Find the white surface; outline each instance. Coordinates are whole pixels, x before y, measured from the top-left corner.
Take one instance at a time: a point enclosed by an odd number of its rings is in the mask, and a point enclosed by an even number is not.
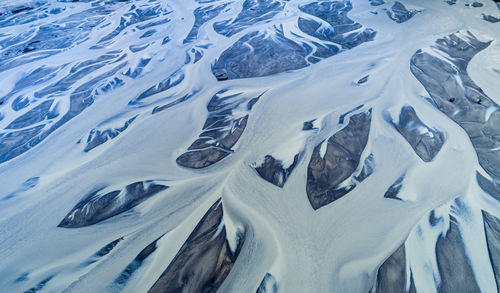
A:
[[[0,203],[0,288],[6,292],[18,292],[29,289],[48,276],[56,274],[42,292],[103,292],[144,247],[162,235],[157,251],[149,257],[129,282],[128,292],[146,291],[160,275],[212,203],[222,196],[228,234],[233,236],[238,226],[244,226],[248,234],[245,246],[221,291],[232,292],[254,292],[267,271],[278,280],[281,292],[367,292],[373,283],[374,271],[409,236],[408,256],[418,292],[436,292],[433,276],[438,275],[435,258],[430,254],[437,238],[447,227],[431,230],[420,223],[425,236],[417,239],[412,231],[422,217],[437,207],[447,210],[451,199],[464,195],[473,214],[459,223],[469,256],[474,258],[473,269],[484,292],[496,291],[487,257],[479,209],[499,210],[485,199],[481,200],[473,179],[479,166],[471,143],[463,130],[420,97],[428,95],[409,71],[409,60],[416,50],[432,45],[437,38],[467,28],[485,40],[500,39],[499,26],[482,20],[480,14],[496,7],[490,0],[481,8],[466,8],[461,0],[452,7],[441,1],[402,1],[423,10],[408,22],[397,24],[389,19],[383,10],[393,2],[373,8],[366,0],[355,0],[349,17],[377,31],[376,39],[303,69],[268,77],[217,82],[210,71],[210,66],[220,53],[249,30],[227,38],[214,33],[211,24],[238,12],[239,0],[232,7],[200,28],[199,41],[185,45],[181,44],[194,22],[192,11],[199,5],[190,0],[168,1],[172,21],[158,28],[163,36],[170,35],[171,42],[161,47],[161,38],[139,54],[153,58],[137,81],[123,77],[126,85],[98,98],[94,104],[30,151],[0,166],[0,197],[15,191],[27,177],[40,176],[39,186]],[[312,148],[344,126],[336,124],[339,116],[361,104],[374,109],[368,146],[375,158],[375,172],[343,198],[316,211],[312,209],[305,192],[307,168]],[[198,136],[206,118],[206,104],[215,92],[229,87],[237,91],[267,91],[253,108],[245,131],[231,156],[204,170],[190,170],[179,167],[174,161]],[[76,229],[65,229],[56,227],[75,204],[97,186],[134,182],[138,179],[166,179],[171,187],[128,212],[92,226]],[[445,130],[447,141],[432,163],[423,163],[407,143],[382,116],[387,108],[399,109],[405,104],[411,104],[429,127]],[[113,29],[126,9],[116,11],[108,16],[113,25],[98,30],[85,42],[63,53],[0,73],[0,95],[6,94],[19,77],[40,65],[73,63],[118,48],[125,48],[137,39],[139,32],[124,34],[108,48],[88,51],[88,46]],[[468,72],[493,100],[500,100],[499,74],[492,69],[500,69],[500,49],[495,42],[471,61]],[[185,51],[200,43],[210,44],[200,62],[182,67],[187,79],[182,85],[147,99],[148,106],[141,108],[128,107],[127,103],[143,91],[164,79],[183,66]],[[248,166],[268,154],[274,155],[288,166],[296,153],[304,148],[305,154],[282,189],[263,180]],[[76,142],[102,121],[118,115],[126,120],[140,114],[128,129],[113,140],[86,154]],[[296,26],[296,6],[309,1],[292,0],[285,10],[268,23],[262,23],[249,29],[265,30],[282,23],[286,34],[300,32]],[[99,262],[83,268],[77,266],[106,244],[123,236],[124,240]],[[384,191],[406,170],[407,174],[401,194],[405,202],[383,198]],[[150,115],[152,108],[199,89],[193,98],[155,115]],[[322,117],[319,133],[300,131],[303,121]],[[6,116],[0,123],[2,129],[20,113],[1,110]],[[0,29],[1,34],[26,29],[27,25]],[[351,84],[369,73],[369,81],[359,87]],[[68,96],[60,96],[61,111],[68,106]],[[29,273],[27,282],[13,282],[23,273]],[[126,59],[131,65],[139,55],[129,54]],[[62,77],[70,69],[68,65],[57,74]],[[36,88],[26,88],[26,94],[32,93]],[[138,1],[137,5],[147,5],[147,1]],[[234,239],[229,242],[234,250]]]

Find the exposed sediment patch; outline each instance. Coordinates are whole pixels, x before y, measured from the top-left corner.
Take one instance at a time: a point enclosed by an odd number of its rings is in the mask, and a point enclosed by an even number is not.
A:
[[[398,1],[396,1],[393,5],[390,10],[387,10],[387,14],[391,20],[392,20],[398,23],[402,23],[407,21],[409,20],[418,13],[421,11],[415,10],[407,9],[405,5]]]
[[[443,133],[437,129],[431,128],[424,124],[417,115],[413,107],[406,105],[402,109],[400,113],[398,122],[391,121],[392,124],[411,146],[415,152],[424,162],[431,162],[441,149],[445,141],[445,138]]]
[[[346,187],[340,185],[354,173],[360,164],[361,155],[367,143],[370,130],[371,120],[371,110],[357,114],[352,115],[347,125],[328,139],[315,147],[308,166],[306,191],[310,202],[313,208],[317,209],[330,203],[338,199],[346,194],[356,186],[350,185]],[[361,173],[361,181],[371,173],[372,167]],[[321,149],[324,148],[323,144],[326,144],[326,151],[321,155]],[[372,164],[364,164],[369,166]]]
[[[467,66],[472,58],[490,45],[491,41],[487,42],[480,41],[470,32],[452,34],[436,41],[429,51],[418,50],[411,59],[411,70],[414,75],[422,84],[430,95],[437,108],[462,127],[468,135],[477,154],[481,166],[495,182],[500,182],[500,142],[500,106],[490,99],[481,88],[472,81],[467,72]]]
[[[347,17],[347,13],[353,8],[350,1],[343,0],[341,1],[319,1],[299,6],[301,13],[297,20],[297,25],[303,35],[304,33],[312,37],[307,39],[297,37],[297,33],[293,31],[285,31],[283,26],[274,26],[264,30],[248,32],[222,53],[213,66],[212,71],[215,77],[220,81],[230,79],[260,77],[303,68],[339,53],[344,50],[351,49],[365,42],[375,39],[376,32],[369,28],[365,28],[360,24]],[[231,25],[226,22],[213,25],[215,29],[224,34],[230,35],[244,27],[247,16],[238,16]],[[282,9],[281,1],[269,1],[272,2],[258,19],[270,16]],[[252,13],[262,10],[263,1]],[[253,9],[244,5],[244,11]]]
[[[209,113],[198,139],[191,144],[186,152],[179,156],[176,161],[180,166],[191,168],[205,168],[221,160],[230,155],[233,151],[232,147],[235,145],[245,130],[250,111],[262,95],[250,96],[241,92],[222,90],[212,97],[206,108]]]
[[[283,2],[275,0],[245,0],[242,6],[242,9],[236,17],[222,21],[216,22],[214,23],[213,27],[216,32],[222,35],[229,37],[249,27],[272,19],[275,15],[282,11],[285,5]]]
[[[290,166],[284,166],[282,161],[276,159],[270,155],[266,155],[261,165],[254,168],[260,176],[265,180],[279,187],[283,187],[291,173],[295,167],[298,162],[299,154],[295,154],[293,162]]]
[[[146,181],[141,181],[130,184],[121,189],[108,191],[109,188],[91,193],[77,204],[65,217],[57,227],[70,228],[77,228],[92,225],[131,209],[139,204],[146,199],[162,191],[166,190],[169,187],[150,180]]]
[[[215,292],[225,280],[238,256],[240,248],[244,241],[244,235],[239,235],[238,248],[232,253],[228,243],[224,221],[223,208],[220,198],[207,212],[200,221],[181,248],[170,264],[151,288],[148,292],[152,293],[161,292]]]
[[[376,284],[369,293],[387,293],[391,292],[398,293],[416,293],[415,284],[414,286],[412,276],[406,276],[407,268],[407,264],[405,247],[403,243],[380,267],[377,274]]]

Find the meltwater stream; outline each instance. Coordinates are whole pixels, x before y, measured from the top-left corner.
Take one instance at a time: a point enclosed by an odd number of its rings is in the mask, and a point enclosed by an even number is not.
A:
[[[233,0],[18,0],[3,0],[0,5],[0,292],[237,292],[500,292],[500,15],[500,2],[491,0]]]

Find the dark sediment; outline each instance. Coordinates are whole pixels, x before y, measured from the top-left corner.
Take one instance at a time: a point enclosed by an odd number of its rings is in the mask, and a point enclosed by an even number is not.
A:
[[[223,159],[233,153],[232,147],[235,145],[245,130],[250,111],[260,96],[254,97],[245,97],[242,92],[232,95],[227,95],[225,89],[213,96],[207,106],[207,109],[209,113],[198,139],[191,144],[186,152],[179,156],[176,160],[177,164],[185,167],[198,169],[207,167]],[[238,115],[233,114],[237,108],[240,110]]]
[[[402,187],[402,183],[405,177],[405,174],[404,174],[398,178],[388,189],[384,194],[384,198],[387,198],[401,200],[401,199],[398,195]]]
[[[274,158],[274,157],[270,155],[266,155],[263,163],[255,168],[261,178],[279,187],[283,187],[291,173],[295,167],[298,162],[299,154],[294,155],[294,160],[292,164],[286,168],[283,166],[283,162]]]
[[[414,15],[415,15],[420,11],[414,10],[410,10],[405,7],[401,2],[397,1],[396,1],[389,11],[387,11],[387,16],[388,14],[389,18],[398,23],[402,23],[407,21],[411,19]]]
[[[266,273],[257,290],[256,293],[277,293],[279,288],[278,284],[275,278],[272,274],[268,273]]]
[[[233,253],[230,248],[226,236],[226,230],[223,224],[223,208],[220,198],[207,212],[190,235],[170,264],[151,288],[149,293],[164,292],[216,292],[229,273],[239,253],[239,249],[244,241],[244,236],[241,236],[237,250]]]
[[[92,225],[117,215],[131,209],[150,197],[168,188],[168,186],[154,183],[154,181],[141,181],[126,185],[123,189],[111,191],[104,194],[99,191],[90,194],[76,205],[66,216],[57,227],[70,228],[77,228]]]
[[[438,287],[438,292],[442,293],[451,292],[465,292],[469,293],[480,292],[471,267],[470,262],[465,252],[463,245],[463,240],[458,229],[458,227],[453,218],[451,216],[450,223],[450,228],[444,237],[440,237],[436,245],[436,252],[439,271],[440,272],[441,282]]]
[[[322,143],[315,147],[308,166],[306,191],[310,202],[313,208],[317,209],[330,203],[340,198],[350,191],[353,187],[344,188],[338,187],[342,182],[350,177],[358,167],[362,153],[367,143],[370,129],[371,119],[371,110],[351,116],[349,124],[328,139],[325,154],[323,158],[319,155]]]
[[[497,288],[500,288],[500,219],[497,218],[485,211],[482,212],[485,231],[487,242],[489,255],[491,263],[495,277]]]
[[[469,32],[452,34],[444,38],[437,40],[433,48],[450,57],[446,59],[434,56],[419,50],[413,56],[411,60],[411,70],[414,75],[422,84],[430,95],[435,106],[464,129],[468,135],[477,154],[480,165],[492,178],[491,186],[497,186],[500,181],[500,135],[500,107],[490,98],[485,94],[483,90],[472,81],[467,72],[467,65],[474,56],[489,46],[491,42],[482,42]],[[483,180],[479,183],[483,187],[489,185]]]
[[[399,120],[397,124],[391,122],[398,131],[407,141],[420,158],[425,162],[431,162],[439,152],[444,144],[445,138],[443,133],[436,129],[431,128],[424,124],[417,115],[413,107],[407,105],[403,107],[399,116]]]

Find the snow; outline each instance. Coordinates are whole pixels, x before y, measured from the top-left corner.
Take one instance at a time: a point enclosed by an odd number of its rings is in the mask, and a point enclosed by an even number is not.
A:
[[[123,288],[124,292],[147,291],[168,265],[209,207],[221,196],[224,210],[224,223],[231,251],[236,251],[238,231],[245,233],[245,242],[232,270],[221,288],[222,292],[255,292],[266,273],[273,274],[282,292],[368,292],[373,285],[377,267],[403,243],[418,292],[437,292],[439,272],[434,251],[437,238],[447,231],[449,222],[433,228],[426,223],[430,210],[446,219],[454,199],[460,198],[469,210],[468,214],[457,213],[458,224],[475,277],[482,291],[494,292],[496,287],[486,245],[481,209],[500,217],[498,202],[479,188],[474,180],[476,170],[482,171],[467,134],[456,124],[421,97],[428,95],[409,70],[410,57],[419,49],[431,46],[437,38],[468,29],[483,40],[495,40],[488,48],[473,58],[467,70],[471,77],[495,102],[500,103],[500,54],[498,25],[483,21],[480,14],[496,8],[491,0],[481,8],[467,8],[461,0],[452,7],[440,0],[400,1],[408,7],[423,10],[407,22],[398,24],[389,19],[381,6],[372,7],[367,0],[353,0],[349,18],[377,32],[375,39],[303,68],[263,77],[217,81],[210,68],[222,52],[249,31],[272,31],[272,27],[283,25],[284,34],[309,44],[317,40],[300,31],[296,24],[299,6],[312,2],[308,0],[292,0],[271,20],[253,25],[230,37],[217,34],[212,25],[235,15],[242,8],[238,0],[201,27],[197,40],[190,44],[182,44],[194,21],[193,11],[201,4],[191,0],[155,1],[138,0],[117,5],[88,37],[55,55],[0,71],[0,99],[10,93],[17,81],[41,65],[58,67],[53,77],[38,84],[24,87],[0,107],[2,133],[9,133],[7,125],[43,101],[34,94],[67,75],[76,64],[118,49],[121,61],[107,65],[78,80],[67,89],[51,95],[59,113],[67,113],[71,106],[70,94],[81,85],[122,63],[127,63],[115,76],[124,80],[124,85],[105,93],[100,92],[93,104],[21,155],[0,164],[0,288],[6,292],[26,291],[53,274],[41,292],[114,292],[109,285],[143,248],[162,235],[156,250],[142,265]],[[341,199],[314,211],[306,196],[307,167],[313,148],[324,140],[319,153],[324,158],[328,138],[347,124],[338,124],[340,115],[363,104],[354,114],[373,107],[370,138],[362,159],[373,152],[375,163],[374,173]],[[181,167],[175,161],[199,135],[207,117],[206,105],[213,95],[223,89],[231,89],[228,93],[245,92],[250,97],[265,92],[250,112],[247,126],[231,155],[208,168],[193,170]],[[172,187],[166,192],[147,200],[132,210],[92,226],[75,229],[56,228],[59,222],[88,192],[104,186],[116,186],[139,181],[152,177]],[[395,120],[403,104],[411,104],[428,127],[446,130],[446,143],[432,162],[424,163],[384,118],[387,110]],[[128,49],[144,32],[132,24],[103,48],[88,49],[119,25],[121,17],[135,6],[144,9],[155,4],[165,11],[159,17],[172,20],[156,27],[157,32],[144,50],[134,53]],[[270,154],[288,167],[299,152],[303,154],[283,189],[267,184],[249,166]],[[49,7],[66,7],[63,12],[25,24],[0,27],[0,41],[92,7],[90,3],[48,3]],[[96,127],[120,127],[133,116],[138,116],[127,129],[95,150],[84,152],[77,142],[85,141],[90,130]],[[180,79],[180,72],[186,76],[179,85],[146,98],[136,105],[128,105],[143,92],[172,76]],[[126,237],[110,254],[84,269],[78,266],[108,243],[121,237]],[[383,198],[384,191],[405,171],[406,175],[400,194],[402,201]],[[33,104],[18,113],[9,104],[19,95],[26,95]],[[136,79],[123,75],[129,67],[134,71],[141,58],[152,58]],[[196,46],[204,55],[198,62],[185,64],[186,52]],[[185,101],[152,115],[152,110],[189,94],[195,94]],[[25,179],[40,177],[38,186],[25,190],[20,188]],[[319,132],[301,130],[303,122],[312,119]],[[232,115],[237,118],[247,113],[245,102]],[[368,74],[371,78],[361,86],[353,86],[353,82]],[[29,273],[26,281],[14,282],[22,273]],[[167,35],[172,41],[160,44]],[[498,110],[492,106],[487,116]],[[2,200],[9,193],[15,197]]]

